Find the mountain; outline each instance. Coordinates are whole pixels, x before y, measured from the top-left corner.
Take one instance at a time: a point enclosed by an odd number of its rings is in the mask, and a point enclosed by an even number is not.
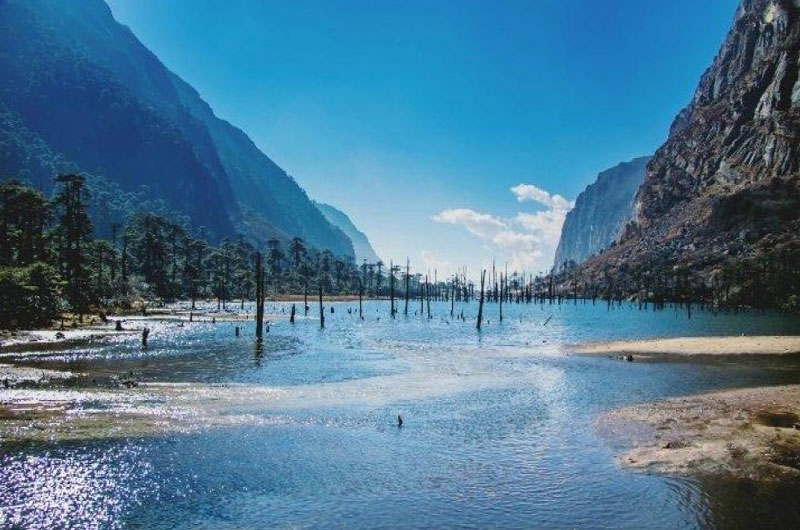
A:
[[[568,261],[580,263],[590,256],[605,248],[620,237],[625,226],[633,217],[635,195],[644,178],[646,166],[651,157],[639,157],[599,173],[594,183],[589,185],[576,199],[575,207],[567,214],[555,256],[554,266],[558,268]]]
[[[689,268],[708,282],[718,268],[733,267],[744,278],[743,267],[763,269],[782,266],[791,272],[800,260],[800,30],[800,7],[795,0],[743,0],[738,8],[732,27],[712,64],[703,75],[689,105],[679,113],[671,127],[667,142],[658,149],[647,167],[645,179],[635,198],[634,216],[620,244],[587,263],[586,272],[599,275],[632,267],[646,269],[652,264]]]
[[[149,197],[217,238],[239,232],[260,243],[273,236],[286,240],[296,235],[304,238],[311,246],[328,249],[339,255],[353,255],[352,245],[345,235],[326,220],[296,182],[255,146],[245,133],[218,117],[193,88],[169,70],[127,28],[115,21],[108,6],[101,0],[62,1],[54,0],[0,0],[0,125],[0,173],[4,178],[21,177],[48,191],[54,173],[66,170],[88,173],[96,186],[132,197]]]
[[[329,222],[344,232],[353,244],[357,266],[365,260],[369,263],[375,263],[381,260],[374,250],[367,236],[356,227],[345,213],[331,205],[315,202],[315,204]]]

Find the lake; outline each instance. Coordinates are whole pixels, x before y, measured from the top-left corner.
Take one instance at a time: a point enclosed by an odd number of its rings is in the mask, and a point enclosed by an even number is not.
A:
[[[261,349],[254,348],[253,323],[153,322],[149,350],[141,351],[137,335],[65,350],[13,356],[2,361],[107,376],[133,371],[141,382],[193,383],[200,387],[226,383],[277,389],[282,397],[247,411],[257,422],[130,438],[0,445],[0,527],[159,528],[746,528],[800,525],[800,487],[795,484],[765,484],[720,477],[674,477],[630,472],[618,467],[613,457],[623,448],[595,430],[595,418],[605,410],[666,397],[744,386],[800,382],[800,358],[628,363],[611,358],[570,355],[570,345],[589,341],[677,336],[800,333],[798,318],[774,313],[717,314],[673,308],[648,313],[626,303],[609,310],[604,303],[504,304],[505,321],[499,323],[497,304],[487,304],[483,330],[475,330],[476,303],[454,305],[456,316],[463,310],[466,321],[450,317],[450,302],[431,302],[432,318],[418,316],[419,302],[411,304],[409,316],[389,317],[388,301],[365,301],[363,322],[357,317],[357,302],[326,303],[326,328],[320,331],[316,304],[292,326],[286,319],[273,319]],[[267,314],[288,315],[290,303],[267,304]],[[242,326],[241,336],[235,337],[234,325]]]

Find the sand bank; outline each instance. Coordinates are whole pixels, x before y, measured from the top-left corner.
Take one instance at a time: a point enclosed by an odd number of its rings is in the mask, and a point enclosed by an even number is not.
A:
[[[800,354],[800,336],[722,336],[720,337],[686,337],[628,341],[618,341],[599,343],[593,343],[577,346],[573,351],[583,354],[608,354],[654,356],[665,355],[690,356],[759,355],[775,355]]]
[[[619,447],[622,453],[617,459],[621,466],[638,470],[678,474],[702,472],[727,472],[738,476],[762,479],[800,479],[800,385],[741,389],[672,399],[615,410],[601,415],[596,422],[598,432]]]

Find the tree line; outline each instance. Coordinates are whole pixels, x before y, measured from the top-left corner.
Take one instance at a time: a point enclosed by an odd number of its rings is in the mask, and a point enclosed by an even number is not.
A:
[[[570,263],[546,275],[499,272],[493,266],[480,293],[464,270],[442,281],[436,274],[411,273],[411,264],[355,263],[353,259],[310,247],[301,238],[269,239],[261,250],[242,237],[228,238],[213,243],[203,227],[192,228],[187,221],[177,222],[149,211],[139,211],[103,230],[109,237],[99,238],[89,214],[89,190],[84,176],[69,174],[56,177],[53,197],[45,198],[40,192],[13,180],[0,186],[0,329],[48,325],[61,313],[70,312],[80,318],[90,312],[126,311],[147,301],[214,300],[219,308],[257,298],[256,252],[264,255],[261,280],[263,296],[316,294],[389,297],[392,317],[400,310],[413,313],[430,315],[429,300],[464,301],[483,299],[488,303],[523,303],[571,300],[604,300],[609,306],[627,300],[657,309],[670,302],[685,305],[691,314],[692,303],[708,309],[779,308],[796,311],[800,308],[800,247],[780,246],[770,253],[718,262],[708,274],[666,263],[624,264],[614,270],[596,271]]]
[[[79,318],[88,313],[132,309],[137,302],[152,300],[161,301],[215,299],[221,309],[231,302],[255,299],[256,284],[254,258],[257,250],[264,254],[263,277],[265,295],[302,294],[322,288],[326,295],[344,295],[386,296],[398,281],[399,267],[387,267],[381,262],[356,264],[352,257],[337,256],[328,250],[313,249],[297,236],[289,240],[269,239],[264,249],[257,249],[245,238],[225,238],[213,245],[203,227],[192,228],[187,222],[177,223],[153,212],[141,211],[132,214],[123,225],[115,223],[101,231],[94,226],[89,214],[90,192],[83,175],[69,174],[55,177],[54,195],[50,198],[16,180],[0,184],[0,329],[49,325],[60,313],[71,312]],[[422,281],[420,274],[408,278],[408,285],[418,290]],[[99,231],[110,235],[105,238],[93,237]]]

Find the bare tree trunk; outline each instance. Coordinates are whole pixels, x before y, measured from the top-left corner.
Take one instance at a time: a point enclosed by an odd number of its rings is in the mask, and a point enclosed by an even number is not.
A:
[[[405,298],[404,311],[404,315],[408,315],[409,290],[409,284],[410,262],[407,257],[407,263],[405,279]]]
[[[393,263],[390,259],[390,309],[391,317],[393,318],[395,317],[394,296],[394,268]]]
[[[486,272],[484,268],[481,275],[481,285],[479,302],[479,306],[477,320],[477,329],[480,330],[481,328],[483,312],[484,294],[484,288]]]
[[[257,251],[256,256],[256,320],[256,334],[257,340],[261,340],[263,336],[263,323],[264,301],[264,292],[262,268],[261,253]]]
[[[454,305],[456,289],[455,284],[455,278],[453,278],[451,286],[451,309],[450,314],[451,318],[453,317],[454,313]]]
[[[320,326],[323,330],[325,326],[325,320],[323,304],[323,289],[320,281],[319,290],[319,306],[320,322]]]
[[[430,290],[431,290],[429,282],[429,279],[426,275],[426,286],[425,290],[426,296],[427,311],[427,315],[429,319],[431,318],[430,303]]]
[[[424,290],[424,285],[421,280],[421,275],[420,277],[419,285],[420,307],[420,316],[423,317],[424,315],[424,299],[425,295]]]
[[[363,320],[363,308],[362,301],[364,289],[363,287],[363,283],[360,278],[359,281],[359,316],[360,320]]]
[[[503,303],[505,295],[504,286],[504,276],[502,272],[500,274],[500,279],[499,308],[499,321],[502,322],[503,320]]]

